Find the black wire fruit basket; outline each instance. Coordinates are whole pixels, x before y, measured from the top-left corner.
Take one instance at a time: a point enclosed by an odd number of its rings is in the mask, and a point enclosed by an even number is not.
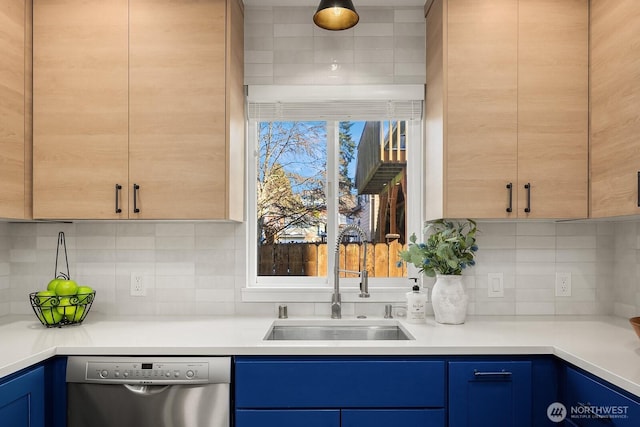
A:
[[[96,292],[92,289],[84,286],[78,288],[74,281],[70,291],[64,293],[51,290],[30,293],[29,298],[32,309],[42,324],[47,327],[59,327],[81,323],[86,317],[95,299]],[[70,277],[67,250],[64,232],[60,232],[58,236],[58,240],[55,265],[54,278],[67,283],[63,286],[69,288]],[[58,272],[58,263],[61,247],[64,251],[66,266],[66,273]]]
[[[32,309],[42,324],[47,327],[59,327],[81,323],[86,317],[94,301],[96,292],[94,291],[84,294],[78,294],[70,296],[42,295],[38,292],[29,293],[29,297]]]

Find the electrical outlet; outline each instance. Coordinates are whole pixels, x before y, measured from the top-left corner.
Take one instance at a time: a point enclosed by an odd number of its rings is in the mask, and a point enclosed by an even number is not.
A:
[[[571,296],[571,272],[556,272],[555,291],[555,295],[558,297],[566,297]]]
[[[141,273],[131,273],[131,277],[130,294],[132,296],[146,296],[146,290],[144,280],[144,275]]]
[[[503,273],[488,273],[488,298],[504,298],[504,286]]]

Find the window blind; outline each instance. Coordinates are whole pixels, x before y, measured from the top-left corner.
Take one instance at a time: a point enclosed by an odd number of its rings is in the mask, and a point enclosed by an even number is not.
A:
[[[250,120],[265,121],[298,121],[311,120],[342,121],[349,120],[353,121],[382,120],[390,119],[397,120],[421,120],[423,111],[423,100],[386,101],[374,100],[348,100],[342,101],[332,100],[327,101],[293,102],[289,101],[283,102],[248,102],[248,116]]]

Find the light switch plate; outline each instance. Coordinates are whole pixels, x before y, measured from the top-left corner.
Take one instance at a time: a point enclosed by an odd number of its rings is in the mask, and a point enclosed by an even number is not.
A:
[[[488,298],[504,298],[504,282],[503,273],[488,273]]]

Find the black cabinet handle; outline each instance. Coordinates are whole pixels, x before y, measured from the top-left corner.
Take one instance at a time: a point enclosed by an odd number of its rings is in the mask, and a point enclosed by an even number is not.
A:
[[[140,188],[140,186],[139,185],[134,183],[133,186],[133,211],[134,213],[138,213],[141,211],[140,210],[137,206],[138,192]]]
[[[474,376],[477,377],[487,377],[491,376],[496,377],[510,377],[513,373],[505,370],[499,371],[482,371],[474,370]]]
[[[115,213],[119,214],[120,212],[121,214],[122,210],[119,206],[119,193],[122,188],[122,185],[118,184],[115,184]]]
[[[640,172],[639,170],[637,174],[638,188],[638,197],[637,204],[639,208],[640,206]]]
[[[524,210],[525,213],[530,213],[531,211],[531,185],[532,184],[528,183],[524,185],[524,187],[527,191],[527,205],[525,209]]]
[[[513,211],[512,206],[513,186],[513,185],[511,182],[507,184],[506,187],[508,189],[509,199],[508,207],[506,208],[506,212],[510,213]]]

